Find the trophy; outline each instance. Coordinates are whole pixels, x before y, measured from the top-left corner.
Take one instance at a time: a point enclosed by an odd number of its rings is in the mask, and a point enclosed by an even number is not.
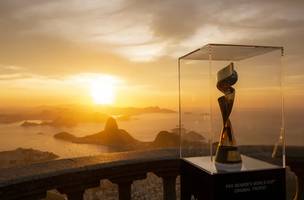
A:
[[[223,121],[223,128],[220,136],[220,140],[217,149],[215,159],[215,166],[218,171],[235,171],[240,170],[242,166],[242,162],[240,154],[236,145],[235,139],[233,133],[232,125],[229,117],[231,113],[234,101],[235,95],[235,90],[232,86],[236,83],[238,79],[238,75],[234,68],[234,64],[230,63],[229,65],[218,71],[217,76],[217,87],[224,95],[218,98],[218,101],[220,108]]]

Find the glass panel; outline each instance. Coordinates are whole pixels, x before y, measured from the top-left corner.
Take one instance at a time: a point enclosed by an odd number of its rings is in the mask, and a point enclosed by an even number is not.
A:
[[[212,59],[215,60],[232,60],[236,61],[245,59],[259,55],[261,55],[269,52],[278,50],[283,51],[283,47],[264,46],[242,45],[237,45],[217,44],[208,44],[203,47],[181,57],[181,59],[196,60],[209,60],[209,51],[212,50]]]
[[[181,63],[182,67],[180,72],[181,76],[180,78],[181,84],[181,117],[182,121],[181,126],[181,152],[182,156],[185,156],[210,155],[210,150],[209,146],[212,141],[210,133],[211,126],[210,125],[210,106],[209,74],[208,61],[184,61]]]

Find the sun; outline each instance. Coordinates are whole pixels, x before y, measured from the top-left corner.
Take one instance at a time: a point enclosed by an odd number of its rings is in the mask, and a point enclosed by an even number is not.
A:
[[[90,93],[93,100],[95,104],[106,104],[104,105],[114,104],[115,100],[116,92],[116,90],[115,86],[116,80],[114,77],[108,76],[103,76],[99,77],[93,78],[90,80]]]

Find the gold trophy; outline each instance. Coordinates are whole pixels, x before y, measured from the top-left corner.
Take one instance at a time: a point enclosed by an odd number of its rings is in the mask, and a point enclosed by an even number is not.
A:
[[[231,113],[234,101],[235,95],[235,89],[231,86],[236,83],[238,79],[238,75],[234,68],[234,64],[230,63],[229,65],[218,71],[217,76],[217,87],[220,91],[224,93],[224,95],[218,98],[218,102],[220,107],[221,112],[223,121],[223,128],[220,136],[220,140],[217,149],[215,159],[215,166],[218,171],[236,171],[240,170],[242,166],[242,162],[240,154],[237,147],[233,133],[232,125],[229,117]]]

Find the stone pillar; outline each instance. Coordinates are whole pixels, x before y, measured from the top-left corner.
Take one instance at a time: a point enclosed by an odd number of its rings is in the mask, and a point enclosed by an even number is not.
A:
[[[141,173],[137,174],[129,174],[131,175],[126,174],[125,176],[121,177],[114,178],[110,178],[110,181],[118,185],[119,200],[131,200],[131,188],[133,181],[143,179],[147,178],[146,177],[146,173]]]
[[[66,194],[68,198],[68,200],[83,200],[83,195],[85,191],[85,189],[83,188],[75,188],[77,187],[73,188],[69,187],[70,188],[61,188],[57,190],[61,192],[60,193]]]
[[[155,174],[160,177],[162,178],[163,184],[163,199],[166,200],[175,200],[176,198],[176,179],[178,175],[178,172],[173,171],[170,171],[166,172],[156,172]]]
[[[163,181],[163,186],[164,196],[164,200],[172,200],[176,199],[176,180],[177,176],[164,176],[162,177]]]
[[[129,182],[122,182],[118,183],[119,196],[119,200],[131,200],[131,189],[132,181],[127,181]]]

